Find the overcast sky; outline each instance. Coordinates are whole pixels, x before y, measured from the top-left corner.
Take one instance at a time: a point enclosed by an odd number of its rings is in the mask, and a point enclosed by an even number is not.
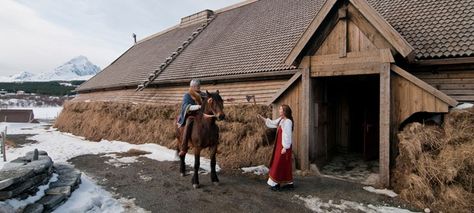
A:
[[[6,76],[25,71],[35,73],[48,72],[72,58],[81,55],[88,57],[91,62],[103,68],[108,65],[133,44],[132,33],[137,33],[138,40],[179,23],[180,18],[205,9],[210,9],[214,10],[240,2],[242,0],[177,0],[173,1],[167,0],[0,0],[0,76]]]

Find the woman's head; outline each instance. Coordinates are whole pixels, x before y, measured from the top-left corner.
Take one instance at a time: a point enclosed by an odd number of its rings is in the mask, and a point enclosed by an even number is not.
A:
[[[280,117],[290,118],[291,117],[292,119],[292,111],[290,107],[288,105],[284,104],[280,106],[279,111]]]
[[[292,111],[288,104],[282,104],[279,109],[280,117],[282,117],[288,119],[292,121],[294,127],[294,122],[292,114]],[[292,129],[294,128],[293,126]]]

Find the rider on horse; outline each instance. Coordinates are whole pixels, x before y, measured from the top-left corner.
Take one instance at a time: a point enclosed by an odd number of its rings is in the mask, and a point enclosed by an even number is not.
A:
[[[184,127],[183,140],[181,144],[179,155],[183,156],[187,153],[188,145],[188,140],[190,139],[192,127],[194,120],[194,116],[198,111],[201,107],[203,98],[206,96],[206,93],[202,93],[200,90],[200,82],[197,78],[190,81],[190,87],[188,92],[184,95],[178,120],[178,127]]]

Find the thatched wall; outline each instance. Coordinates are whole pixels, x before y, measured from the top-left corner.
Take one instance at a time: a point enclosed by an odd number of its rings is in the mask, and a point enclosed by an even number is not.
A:
[[[401,198],[421,208],[428,207],[437,211],[452,212],[474,212],[474,108],[466,110],[455,110],[449,113],[445,118],[445,123],[441,126],[433,126],[423,125],[419,123],[413,123],[406,126],[402,132],[398,134],[399,140],[399,155],[396,160],[396,164],[392,178],[392,184],[397,192],[399,192]]]
[[[98,141],[102,139],[124,141],[135,144],[154,143],[165,146],[172,149],[176,149],[175,135],[175,122],[178,106],[171,106],[108,102],[70,102],[65,104],[63,110],[57,119],[55,125],[60,131],[69,132],[75,135],[84,136],[87,140]],[[225,169],[234,169],[246,166],[265,164],[269,162],[272,150],[272,137],[267,141],[265,134],[272,135],[264,126],[263,122],[256,118],[257,112],[271,118],[271,108],[263,105],[234,105],[225,107],[226,120],[218,123],[220,130],[220,142],[217,159],[219,165]],[[203,155],[208,156],[207,150]]]

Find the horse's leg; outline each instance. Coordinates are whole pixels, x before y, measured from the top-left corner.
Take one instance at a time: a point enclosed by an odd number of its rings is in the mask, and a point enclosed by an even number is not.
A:
[[[217,148],[217,144],[211,147],[211,165],[210,163],[211,169],[211,181],[215,184],[213,185],[217,185],[219,184],[219,180],[216,171],[216,158]]]
[[[200,156],[201,148],[199,147],[195,147],[195,153],[194,151],[195,159],[194,168],[194,172],[193,176],[192,181],[193,186],[195,189],[199,187],[199,179],[198,174],[200,166]]]
[[[183,156],[179,156],[180,160],[180,174],[183,178],[186,174],[185,165],[185,155]]]

